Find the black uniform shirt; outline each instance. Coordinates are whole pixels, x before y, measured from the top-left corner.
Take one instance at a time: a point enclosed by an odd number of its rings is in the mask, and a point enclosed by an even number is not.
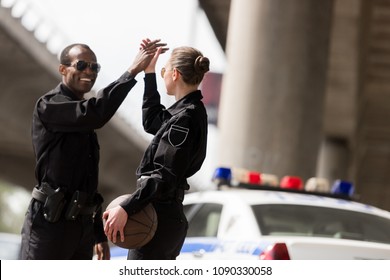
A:
[[[206,156],[207,136],[207,130],[208,126],[206,110],[202,101],[202,96],[201,91],[197,90],[185,96],[167,109],[160,103],[160,96],[157,90],[156,77],[154,73],[145,75],[145,89],[142,110],[143,108],[143,124],[145,131],[154,135],[154,137],[144,154],[143,158],[137,170],[137,177],[146,176],[146,179],[142,180],[135,194],[129,199],[121,204],[129,215],[138,211],[150,201],[159,200],[163,200],[174,195],[177,188],[184,188],[188,187],[187,178],[195,174],[201,167]]]
[[[54,188],[60,187],[66,190],[67,194],[71,194],[77,190],[83,191],[92,194],[96,192],[98,183],[99,145],[96,134],[94,130],[100,128],[110,120],[125,98],[132,87],[136,84],[136,80],[127,72],[117,80],[98,92],[97,96],[89,99],[80,100],[62,83],[39,99],[36,104],[33,115],[32,132],[32,138],[33,146],[36,157],[36,167],[35,172],[38,183],[46,182]],[[105,238],[102,226],[98,234],[98,239]],[[101,220],[101,216],[97,220]]]

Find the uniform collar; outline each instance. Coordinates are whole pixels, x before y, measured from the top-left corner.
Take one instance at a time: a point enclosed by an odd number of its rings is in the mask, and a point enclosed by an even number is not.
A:
[[[195,102],[198,101],[200,101],[203,97],[200,90],[196,90],[196,91],[190,93],[185,96],[176,102],[170,107],[166,110],[172,115],[173,115],[177,114],[191,105]]]
[[[64,95],[72,99],[73,100],[80,100],[67,86],[62,83],[60,83],[59,86],[59,93]]]

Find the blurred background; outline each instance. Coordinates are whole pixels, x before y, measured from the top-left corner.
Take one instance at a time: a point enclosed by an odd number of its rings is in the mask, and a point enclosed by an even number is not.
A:
[[[177,46],[190,45],[199,48],[211,61],[211,69],[201,86],[210,121],[208,156],[202,170],[189,181],[193,191],[214,188],[210,179],[215,166],[240,167],[280,176],[295,175],[306,180],[315,176],[332,180],[341,179],[353,182],[360,201],[390,210],[390,15],[390,0],[168,0],[164,1],[150,0],[137,1],[115,0],[54,1],[44,0],[0,0],[0,7],[0,181],[0,231],[19,233],[24,213],[34,184],[34,161],[30,133],[32,111],[37,98],[59,83],[58,54],[66,45],[76,42],[86,43],[94,50],[102,67],[95,91],[121,75],[132,61],[142,38],[161,38],[172,49]],[[142,75],[138,75],[137,85],[108,125],[98,131],[101,146],[100,189],[107,203],[119,195],[133,191],[135,186],[135,170],[150,138],[142,131],[140,118],[143,89]],[[174,101],[167,96],[163,101],[168,107]],[[165,88],[159,80],[160,93],[164,96]],[[164,65],[168,55],[161,58],[159,68]]]

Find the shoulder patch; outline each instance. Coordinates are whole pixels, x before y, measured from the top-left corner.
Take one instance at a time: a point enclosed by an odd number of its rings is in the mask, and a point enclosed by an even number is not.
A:
[[[172,125],[169,130],[168,137],[168,139],[171,145],[175,147],[177,147],[183,144],[187,138],[189,131],[189,129],[188,128],[176,125]]]

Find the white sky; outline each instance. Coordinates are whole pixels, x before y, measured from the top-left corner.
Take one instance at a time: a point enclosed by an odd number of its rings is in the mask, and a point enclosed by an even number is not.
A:
[[[24,15],[22,22],[27,27],[35,30],[37,38],[47,43],[49,49],[54,53],[58,53],[68,44],[78,42],[88,44],[94,51],[102,68],[95,86],[96,91],[101,88],[122,74],[132,62],[138,50],[139,44],[143,38],[158,38],[167,43],[170,49],[180,46],[189,45],[197,48],[211,60],[211,72],[222,73],[226,63],[224,53],[217,40],[202,9],[198,7],[198,0],[69,0],[2,0],[2,5],[7,6],[14,5],[13,14],[17,16]],[[119,110],[119,114],[142,131],[141,122],[141,106],[143,90],[143,76],[141,72],[137,77],[138,83],[132,90]],[[205,164],[198,176],[204,184],[210,183],[214,157],[212,153],[215,139],[214,134],[215,128],[211,127],[210,132],[208,154]],[[174,98],[166,96],[163,82],[158,75],[159,90],[164,104],[168,106],[174,102]],[[169,56],[169,52],[160,57],[156,70],[160,69],[165,63]]]

